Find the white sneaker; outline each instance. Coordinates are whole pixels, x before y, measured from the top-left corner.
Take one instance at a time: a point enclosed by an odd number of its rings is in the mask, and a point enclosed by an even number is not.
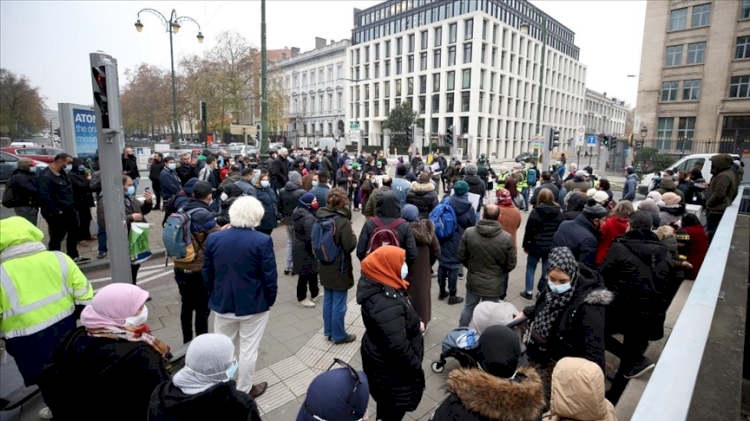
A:
[[[321,301],[323,297],[323,294],[321,293],[319,293],[316,297],[312,298],[312,302],[316,303]]]
[[[302,307],[309,307],[307,308],[315,307],[315,303],[310,300],[311,299],[306,298],[303,300],[298,302],[297,304]]]
[[[51,411],[48,407],[44,407],[46,408],[41,409],[38,414],[39,418],[46,420],[50,420],[53,419],[53,415]]]

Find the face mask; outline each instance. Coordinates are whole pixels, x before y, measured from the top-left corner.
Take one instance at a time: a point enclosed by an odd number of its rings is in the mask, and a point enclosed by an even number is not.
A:
[[[311,204],[311,209],[314,210],[318,210],[319,207],[319,203],[316,202]]]
[[[549,282],[548,285],[552,293],[557,295],[562,294],[570,290],[572,285],[569,283],[559,285],[555,285],[554,283]]]
[[[126,194],[131,196],[136,194],[136,190],[134,186],[131,186],[127,188],[126,193]]]
[[[351,170],[352,169],[352,165],[348,165],[346,166],[347,170]]]
[[[174,163],[169,163],[167,166],[169,170],[173,170],[172,171],[176,169],[176,164]]]
[[[227,201],[228,199],[228,195],[226,193],[222,193],[221,196],[221,200],[223,201]]]
[[[313,180],[312,182],[312,186],[315,187],[319,186],[318,185],[318,181]]]
[[[66,164],[65,171],[71,171],[72,169],[72,164],[68,164],[67,166]]]
[[[268,188],[270,186],[270,182],[266,180],[262,180],[260,184],[262,188]]]
[[[236,361],[226,370],[226,374],[228,378],[227,381],[232,380],[235,376],[237,372],[238,368],[238,361]]]
[[[405,279],[408,275],[409,269],[408,270],[408,265],[405,263],[404,263],[401,268],[401,279]]]
[[[254,186],[256,184],[258,179],[257,176],[255,177],[253,177],[251,181],[251,182]]]
[[[125,326],[131,326],[136,327],[145,324],[148,318],[148,308],[144,306],[144,307],[140,314],[130,317],[125,319]]]
[[[79,165],[78,168],[77,168],[79,172],[83,172],[85,168],[83,165]]]

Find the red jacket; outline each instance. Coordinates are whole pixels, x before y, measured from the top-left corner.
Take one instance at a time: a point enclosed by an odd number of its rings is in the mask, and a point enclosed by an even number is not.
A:
[[[625,233],[627,228],[628,221],[626,217],[609,217],[601,228],[601,237],[597,248],[596,259],[596,264],[601,265],[605,259],[606,255],[615,238]]]
[[[693,267],[690,271],[686,271],[686,279],[696,279],[708,250],[709,245],[707,236],[703,226],[699,225],[684,227],[682,229],[687,232],[690,237],[690,244],[687,256],[687,260]]]
[[[219,175],[220,181],[222,181],[227,177],[230,172],[230,168],[228,167],[224,167],[220,169]]]

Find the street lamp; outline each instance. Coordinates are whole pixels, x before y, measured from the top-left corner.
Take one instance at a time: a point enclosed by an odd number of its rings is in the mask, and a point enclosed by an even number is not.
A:
[[[645,140],[646,137],[648,132],[647,127],[644,125],[643,125],[640,131],[640,134],[641,138]]]
[[[142,32],[144,26],[141,22],[140,15],[143,11],[157,16],[162,22],[165,27],[165,30],[169,33],[170,47],[171,73],[172,94],[173,116],[173,130],[174,136],[173,140],[177,145],[179,134],[179,128],[177,114],[176,83],[175,78],[174,58],[173,47],[173,34],[177,34],[181,27],[180,22],[194,22],[198,28],[197,41],[202,44],[204,37],[201,30],[200,24],[192,18],[185,16],[178,16],[175,9],[172,10],[169,19],[157,10],[149,8],[146,8],[139,11],[137,15],[137,20],[135,24],[137,32]]]

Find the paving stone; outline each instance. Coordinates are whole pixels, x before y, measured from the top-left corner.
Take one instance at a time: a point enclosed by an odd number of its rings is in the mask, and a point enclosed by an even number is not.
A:
[[[305,395],[309,386],[313,379],[318,375],[309,368],[305,368],[304,370],[296,374],[292,377],[283,381],[286,386],[290,389],[295,396],[299,397]]]
[[[345,362],[349,359],[347,356],[341,354],[335,353],[332,351],[323,355],[316,363],[313,367],[324,371],[329,369],[334,362],[335,359],[337,358]]]
[[[266,367],[266,368],[259,370],[255,372],[253,381],[256,383],[267,382],[269,386],[274,385],[281,383],[281,379],[269,368],[271,367]]]
[[[326,355],[327,351],[318,349],[310,346],[309,342],[306,346],[305,344],[296,355],[299,359],[305,363],[308,367],[312,367],[320,360],[322,356]]]
[[[303,335],[303,333],[293,326],[284,326],[286,327],[271,330],[271,335],[280,342],[284,342],[293,339],[297,338]]]
[[[283,381],[292,377],[305,370],[309,367],[296,356],[292,356],[270,366],[271,371],[279,377]]]
[[[305,344],[306,345],[309,341],[312,335],[301,334],[299,337],[287,340],[282,343],[288,350],[294,354],[297,354]]]
[[[273,387],[269,386],[266,392],[261,396],[256,399],[256,402],[261,409],[265,412],[269,420],[272,420],[275,415],[270,414],[270,412],[285,405],[291,401],[295,400],[295,395],[282,383],[276,383]],[[295,418],[286,418],[290,420]]]
[[[265,346],[261,343],[258,356],[257,365],[260,367],[266,367],[292,356],[292,353],[285,347],[281,344],[277,343],[272,346]]]
[[[330,350],[332,346],[332,342],[327,339],[322,333],[317,333],[311,340],[308,344],[308,346],[322,350],[326,351]]]

